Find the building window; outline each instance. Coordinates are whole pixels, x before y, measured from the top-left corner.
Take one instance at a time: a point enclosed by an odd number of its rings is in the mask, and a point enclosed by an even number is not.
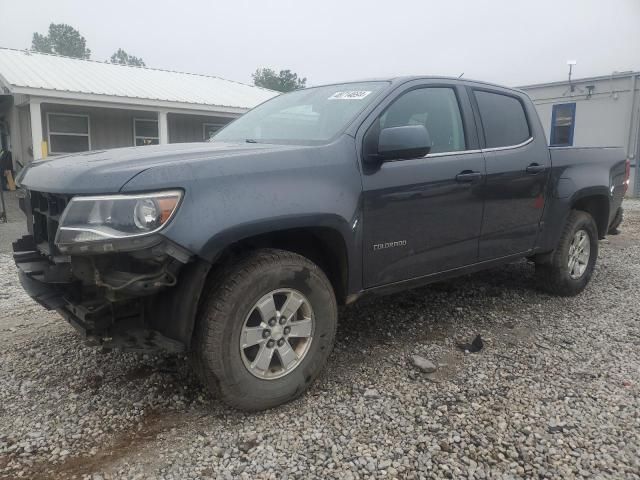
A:
[[[158,121],[154,119],[146,119],[134,118],[134,142],[135,146],[154,145],[159,144]]]
[[[207,141],[208,140],[219,130],[223,127],[223,124],[205,123],[203,125],[203,140]]]
[[[553,105],[551,127],[551,146],[572,146],[573,144],[576,103],[566,103]]]
[[[88,115],[54,113],[47,113],[47,126],[49,150],[50,154],[62,154],[86,151],[91,149],[89,117]]]

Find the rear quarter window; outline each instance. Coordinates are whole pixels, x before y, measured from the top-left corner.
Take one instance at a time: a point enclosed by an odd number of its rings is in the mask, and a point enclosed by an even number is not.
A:
[[[478,105],[485,137],[486,148],[504,147],[517,145],[529,139],[531,135],[523,105],[520,100],[512,96],[491,92],[476,90],[474,94]]]

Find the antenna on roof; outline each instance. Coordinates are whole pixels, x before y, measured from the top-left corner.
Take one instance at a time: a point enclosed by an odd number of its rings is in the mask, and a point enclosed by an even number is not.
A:
[[[456,78],[462,78],[464,74],[464,72],[463,72]]]
[[[577,64],[577,60],[569,60],[566,62],[569,67],[568,78],[568,82],[569,86],[568,90],[563,93],[563,96],[567,94],[568,92],[573,93],[576,89],[576,85],[573,84],[572,79],[572,73],[573,67]],[[579,88],[579,89],[582,93],[583,90]]]
[[[572,71],[573,67],[577,64],[577,60],[569,60],[568,59],[567,64],[569,66],[568,81],[570,89],[571,92],[575,91],[575,87],[572,83],[571,79],[572,75]]]

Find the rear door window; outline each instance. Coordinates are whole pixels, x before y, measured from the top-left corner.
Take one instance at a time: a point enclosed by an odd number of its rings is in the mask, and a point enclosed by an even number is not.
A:
[[[478,105],[485,137],[486,148],[506,147],[521,144],[531,137],[530,131],[523,105],[520,100],[512,96],[491,92],[475,90],[474,94]]]

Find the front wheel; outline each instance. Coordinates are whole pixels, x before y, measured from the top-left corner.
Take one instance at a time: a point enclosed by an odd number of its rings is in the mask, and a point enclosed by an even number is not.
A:
[[[214,284],[209,286],[196,324],[193,358],[196,371],[207,388],[220,396],[225,403],[240,409],[253,411],[267,409],[289,401],[303,393],[323,369],[333,345],[337,323],[337,304],[331,284],[320,268],[304,257],[287,251],[265,249],[252,252],[236,263]]]
[[[548,262],[536,264],[536,274],[541,288],[551,294],[563,296],[575,296],[584,290],[592,275],[598,254],[598,237],[597,228],[591,215],[582,211],[574,210],[570,213],[558,244]]]

